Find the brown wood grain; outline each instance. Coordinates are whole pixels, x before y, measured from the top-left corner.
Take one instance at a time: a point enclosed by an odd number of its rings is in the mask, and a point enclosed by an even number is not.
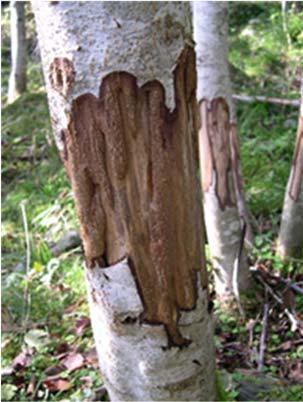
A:
[[[201,195],[197,175],[198,170],[197,151],[197,108],[195,96],[196,77],[194,51],[188,47],[181,54],[174,73],[176,109],[171,113],[165,106],[165,93],[160,81],[151,81],[139,88],[134,76],[126,72],[113,72],[102,80],[99,99],[91,94],[83,94],[73,102],[70,124],[64,133],[65,143],[64,160],[71,182],[81,227],[81,232],[87,264],[90,268],[114,264],[126,256],[135,278],[144,306],[142,320],[151,323],[164,323],[172,345],[185,345],[189,342],[180,335],[178,321],[181,310],[190,310],[195,308],[197,296],[197,271],[202,272],[202,287],[207,286],[202,233]]]
[[[226,206],[230,206],[235,205],[233,184],[231,176],[232,168],[232,158],[230,148],[231,125],[229,115],[228,105],[225,99],[219,97],[212,100],[202,99],[200,103],[200,128],[199,132],[200,144],[200,157],[202,173],[202,186],[204,192],[208,192],[212,183],[215,179],[215,189],[217,198],[221,209],[224,210]]]

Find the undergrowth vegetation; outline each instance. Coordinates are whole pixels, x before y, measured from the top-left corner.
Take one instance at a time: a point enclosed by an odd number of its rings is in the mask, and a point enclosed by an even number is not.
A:
[[[79,401],[96,399],[101,384],[88,316],[81,246],[54,256],[52,248],[66,233],[78,227],[70,188],[53,140],[39,59],[37,55],[33,16],[27,2],[28,80],[28,91],[11,105],[5,104],[9,71],[9,19],[7,6],[2,8],[2,255],[2,400],[60,400]],[[256,246],[251,255],[251,265],[260,264],[270,272],[295,281],[303,280],[303,261],[295,261],[285,264],[273,253],[293,151],[298,113],[297,108],[261,103],[237,103],[238,125],[241,147],[241,160],[247,200],[255,222]],[[236,93],[297,98],[299,94],[299,82],[298,73],[303,53],[303,7],[301,3],[287,2],[286,25],[283,21],[280,3],[235,3],[230,3],[230,63]],[[244,319],[229,316],[216,308],[217,324],[216,337],[219,368],[218,376],[223,399],[236,400],[246,380],[246,392],[249,387],[247,379],[256,368],[257,354],[262,328],[261,321],[264,298],[260,297],[260,308]],[[267,352],[262,372],[275,376],[274,385],[253,386],[262,396],[254,396],[263,400],[303,400],[302,373],[303,346],[298,331],[293,331],[285,313],[273,309],[267,343]],[[292,302],[298,316],[303,314],[302,298],[298,297]]]

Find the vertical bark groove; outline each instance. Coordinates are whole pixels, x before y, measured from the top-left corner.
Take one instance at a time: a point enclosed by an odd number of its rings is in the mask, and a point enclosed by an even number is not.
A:
[[[145,308],[141,319],[149,323],[164,323],[171,343],[180,346],[188,344],[188,340],[182,337],[178,329],[179,310],[191,310],[195,308],[197,296],[196,282],[203,263],[202,238],[202,222],[196,173],[198,168],[195,153],[196,105],[194,88],[196,83],[194,51],[189,47],[184,49],[178,61],[174,75],[176,109],[170,113],[165,104],[165,90],[158,81],[152,81],[138,88],[135,76],[125,72],[112,73],[103,79],[99,99],[91,94],[84,94],[73,101],[70,123],[65,133],[67,158],[65,162],[71,181],[81,226],[83,243],[88,266],[93,267],[96,261],[106,261],[111,265],[128,255]],[[202,287],[208,286],[205,272],[202,279]]]

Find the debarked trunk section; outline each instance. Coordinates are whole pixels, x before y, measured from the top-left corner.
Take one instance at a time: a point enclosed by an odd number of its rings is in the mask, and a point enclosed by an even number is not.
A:
[[[113,72],[103,79],[98,98],[89,93],[80,96],[73,101],[69,126],[61,133],[65,146],[63,157],[75,197],[80,224],[87,266],[92,269],[115,264],[126,256],[137,286],[144,308],[140,318],[143,322],[163,324],[172,345],[186,345],[190,341],[182,336],[178,328],[178,322],[181,310],[195,309],[197,297],[197,272],[202,272],[202,287],[206,288],[207,282],[203,256],[201,208],[199,185],[197,180],[198,160],[196,130],[197,130],[195,89],[196,85],[195,58],[193,48],[187,47],[180,56],[174,74],[175,98],[176,108],[171,113],[165,105],[165,92],[161,83],[155,80],[138,88],[136,77],[126,72]],[[61,88],[68,81],[63,77],[56,77],[55,84]]]

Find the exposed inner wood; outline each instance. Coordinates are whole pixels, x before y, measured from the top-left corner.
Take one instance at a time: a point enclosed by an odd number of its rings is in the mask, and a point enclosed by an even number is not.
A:
[[[206,99],[202,99],[200,103],[200,128],[199,133],[200,155],[200,159],[202,174],[202,186],[205,193],[209,191],[211,185],[215,178],[215,190],[220,207],[223,211],[226,206],[230,206],[234,205],[234,190],[232,186],[232,158],[230,150],[230,145],[231,127],[227,102],[222,98],[216,98],[210,101]]]
[[[291,198],[295,201],[297,201],[300,195],[303,178],[303,117],[300,115],[298,128],[295,148],[295,152],[293,160],[292,172],[291,181],[289,192]]]
[[[206,288],[207,282],[203,252],[201,198],[197,174],[198,168],[196,142],[197,125],[195,92],[196,80],[194,51],[187,47],[181,54],[174,73],[176,101],[176,108],[172,113],[165,107],[165,93],[162,85],[156,81],[149,82],[142,87],[138,87],[134,76],[126,72],[110,73],[102,82],[99,99],[91,94],[82,95],[73,102],[70,125],[63,134],[66,145],[64,154],[66,167],[69,173],[81,226],[82,237],[87,264],[91,268],[113,264],[127,256],[143,302],[145,310],[141,319],[149,323],[164,323],[171,344],[185,345],[189,342],[182,337],[178,329],[179,310],[192,310],[195,306],[197,295],[197,271],[202,271],[202,286]]]

